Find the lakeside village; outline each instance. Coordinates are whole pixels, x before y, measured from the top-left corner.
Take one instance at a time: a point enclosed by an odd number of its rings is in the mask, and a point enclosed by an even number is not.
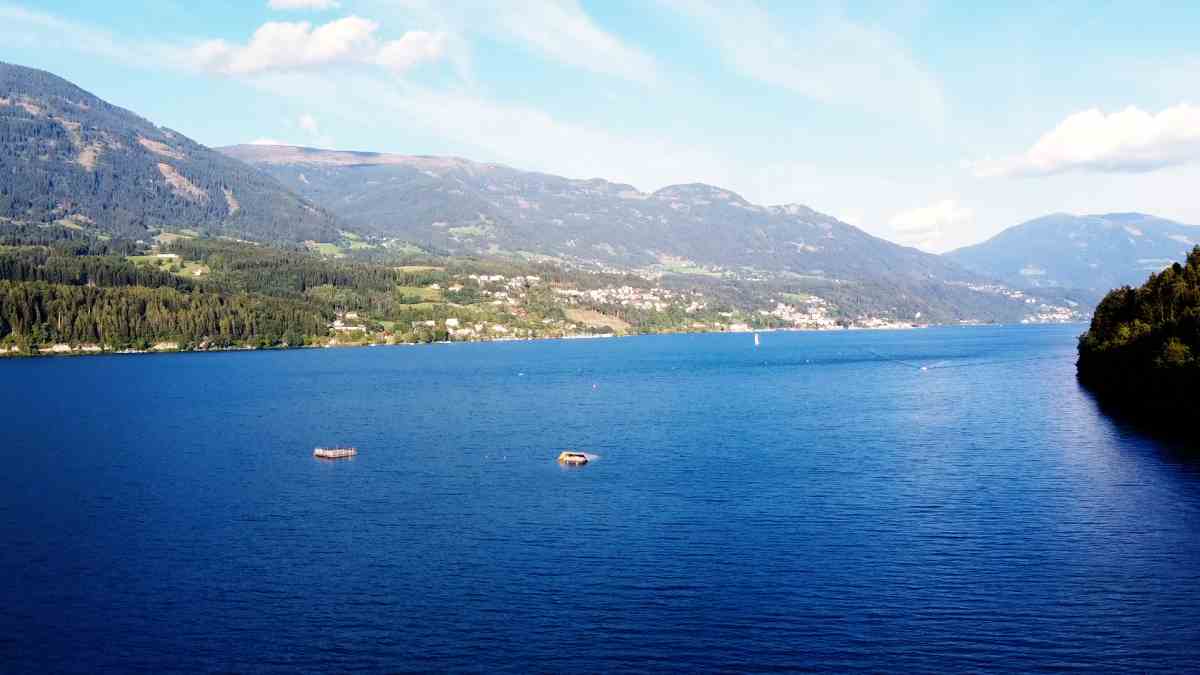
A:
[[[766,308],[744,309],[717,308],[716,303],[698,290],[678,290],[657,286],[608,285],[597,288],[581,288],[571,282],[551,282],[536,275],[470,274],[450,275],[442,268],[428,267],[450,281],[397,289],[408,297],[401,316],[384,321],[355,310],[336,311],[336,318],[328,324],[328,335],[306,340],[305,345],[274,345],[278,347],[327,347],[519,340],[596,338],[658,333],[792,331],[821,331],[851,329],[907,329],[927,327],[918,321],[904,321],[872,316],[845,319],[830,302],[811,294],[783,293],[763,299]],[[0,356],[244,350],[268,347],[264,345],[217,346],[204,341],[194,344],[165,339],[118,351],[96,344],[0,345]],[[1081,320],[1080,314],[1072,308],[1037,305],[1022,323],[1061,323]],[[973,290],[1005,294],[1033,306],[1039,302],[1017,290],[996,286]],[[174,253],[149,256],[154,264],[184,264]],[[207,268],[180,268],[177,273],[197,277],[207,276]]]
[[[531,316],[528,300],[542,280],[539,276],[472,275],[467,277],[478,286],[478,294],[500,314],[499,319],[473,321],[454,316],[410,322],[411,333],[421,336],[432,332],[443,341],[517,340],[523,339],[608,337],[653,332],[748,332],[758,330],[829,330],[846,327],[832,316],[830,306],[819,297],[808,296],[800,307],[778,302],[773,309],[751,312],[710,310],[709,303],[701,293],[657,288],[636,288],[628,285],[584,290],[553,285],[548,286],[557,311],[541,312],[556,315],[537,319]],[[356,312],[344,312],[329,327],[336,337],[330,342],[336,345],[348,336],[372,336],[386,343],[395,343],[400,335],[387,329],[373,335],[368,321]],[[857,327],[881,327],[912,328],[912,324],[870,319]],[[463,284],[453,284],[443,289],[449,294],[462,293]],[[443,290],[436,282],[426,289],[435,292]]]
[[[1067,306],[1046,304],[1020,290],[997,284],[974,284],[958,282],[950,282],[956,285],[960,285],[978,293],[987,293],[1004,296],[1016,301],[1022,302],[1029,307],[1031,313],[1021,320],[1021,324],[1046,324],[1079,322],[1086,318],[1079,309],[1079,303],[1066,299]]]
[[[467,284],[474,286],[483,306],[492,308],[492,318],[475,319],[451,316],[411,321],[407,327],[385,322],[380,326],[356,312],[342,312],[330,326],[333,336],[325,346],[361,344],[365,342],[384,344],[610,337],[652,333],[806,331],[857,329],[914,329],[928,326],[918,322],[869,316],[848,320],[837,315],[836,308],[819,296],[789,293],[773,299],[774,307],[751,310],[718,310],[700,291],[623,285],[584,289],[549,283],[535,275],[469,275],[462,281],[444,287],[435,283],[423,289],[426,298],[442,293],[449,297],[466,292]],[[1071,308],[1046,305],[1015,290],[997,286],[1003,293],[1032,305],[1038,305],[1022,323],[1064,323],[1082,320],[1080,314]],[[466,309],[447,303],[446,310]],[[546,299],[550,299],[551,309],[547,312]]]

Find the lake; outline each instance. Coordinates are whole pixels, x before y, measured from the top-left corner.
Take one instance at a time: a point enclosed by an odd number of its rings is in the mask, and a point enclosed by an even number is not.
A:
[[[0,671],[509,670],[519,671],[690,670],[1187,670],[1200,656],[1200,460],[1184,444],[1152,437],[1103,413],[1074,380],[1075,339],[1082,325],[764,334],[758,349],[749,334],[266,352],[0,360],[4,471],[0,473]],[[359,447],[352,460],[317,461],[312,448],[335,443]],[[568,447],[600,456],[584,468],[566,469],[553,460]]]

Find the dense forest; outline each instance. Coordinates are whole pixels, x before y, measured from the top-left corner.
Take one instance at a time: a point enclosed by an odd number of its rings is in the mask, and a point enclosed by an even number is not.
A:
[[[110,349],[144,348],[162,342],[178,344],[179,348],[245,346],[300,345],[327,332],[334,310],[299,298],[273,297],[268,294],[242,291],[207,279],[195,279],[180,275],[179,261],[161,260],[174,266],[137,265],[126,256],[140,251],[133,242],[93,239],[71,230],[35,227],[0,227],[0,336],[0,342],[27,350],[50,344],[95,345]]]
[[[627,274],[583,273],[548,264],[462,258],[376,261],[326,257],[289,245],[270,246],[230,240],[166,235],[154,246],[54,225],[0,223],[0,353],[28,353],[54,345],[89,346],[111,350],[142,349],[158,344],[176,345],[180,350],[243,346],[296,346],[338,340],[388,339],[409,342],[448,340],[447,319],[466,325],[499,325],[527,336],[554,335],[568,321],[562,302],[552,289],[560,285],[582,290],[620,286],[649,288],[648,280]],[[581,307],[618,314],[640,333],[677,327],[691,318],[672,312],[641,311],[595,304]],[[479,277],[497,279],[538,279],[537,286],[525,281],[512,291],[523,298],[517,307],[495,298],[506,282],[485,291]],[[337,333],[331,329],[338,317],[351,317],[362,330]]]
[[[184,292],[168,287],[152,288],[135,287],[107,288],[40,283],[24,284],[0,281],[0,335],[14,334],[16,346],[55,343],[104,345],[113,348],[146,348],[161,342],[175,343],[180,348],[201,347],[302,345],[309,336],[326,333],[327,318],[303,303],[246,294],[229,296],[211,292]]]
[[[1079,343],[1078,375],[1081,382],[1104,399],[1144,413],[1176,413],[1194,407],[1195,393],[1200,382],[1200,295],[1200,247],[1195,247],[1184,264],[1177,263],[1150,277],[1144,285],[1136,289],[1126,286],[1111,291],[1098,306],[1088,331],[1081,336]]]

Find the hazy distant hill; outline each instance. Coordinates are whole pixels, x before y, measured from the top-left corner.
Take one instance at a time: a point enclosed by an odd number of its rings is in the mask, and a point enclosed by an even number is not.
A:
[[[102,100],[51,73],[0,62],[0,218],[38,222],[64,220],[121,235],[139,237],[147,226],[165,225],[264,240],[327,240],[337,236],[333,218],[260,172]]]
[[[1053,214],[1007,229],[986,242],[952,251],[947,257],[971,269],[1013,285],[1027,288],[1068,287],[1103,292],[1122,285],[1141,285],[1148,275],[1184,258],[1196,243],[1200,243],[1200,228],[1138,213],[1116,213],[1101,215],[1081,216]]]
[[[233,146],[220,151],[266,170],[282,183],[318,203],[352,226],[457,252],[523,251],[637,267],[652,265],[678,266],[689,260],[700,265],[786,271],[826,278],[886,278],[958,280],[977,278],[947,260],[882,240],[802,205],[758,206],[730,191],[700,184],[670,186],[653,193],[642,193],[631,186],[598,179],[577,180],[454,158],[340,152],[278,146]]]

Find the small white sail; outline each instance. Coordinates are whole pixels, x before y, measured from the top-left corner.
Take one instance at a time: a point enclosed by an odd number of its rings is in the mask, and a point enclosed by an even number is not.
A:
[[[754,344],[757,348],[760,344],[760,337],[758,333],[754,333]]]

